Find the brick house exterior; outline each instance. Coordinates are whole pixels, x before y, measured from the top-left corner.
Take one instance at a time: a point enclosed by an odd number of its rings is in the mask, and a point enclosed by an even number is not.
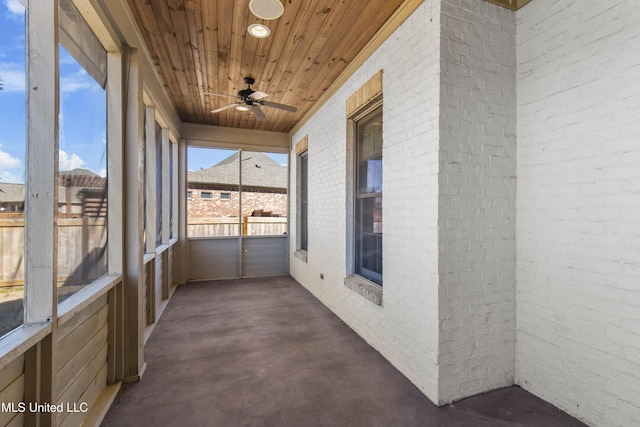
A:
[[[208,169],[188,172],[187,212],[189,218],[208,218],[237,217],[239,212],[240,200],[238,189],[239,166],[238,161],[240,153],[236,153]],[[287,167],[279,164],[262,153],[252,152],[242,152],[242,216],[272,216],[287,217]]]

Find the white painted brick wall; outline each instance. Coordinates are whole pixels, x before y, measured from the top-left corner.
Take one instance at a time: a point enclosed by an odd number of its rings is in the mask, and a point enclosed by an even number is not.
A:
[[[515,14],[481,1],[451,0],[437,1],[425,2],[292,140],[309,135],[309,262],[291,257],[291,274],[385,356],[434,401],[440,403],[511,383],[514,377],[524,387],[595,426],[635,425],[640,419],[640,293],[638,289],[640,242],[640,110],[639,5],[635,2],[564,1],[536,0]],[[384,306],[377,307],[343,286],[346,251],[347,160],[345,100],[381,67],[384,71]],[[517,92],[517,127],[513,113]]]
[[[437,401],[438,373],[437,361],[438,341],[437,199],[439,118],[439,1],[426,1],[405,22],[292,139],[294,143],[305,135],[309,137],[309,231],[307,264],[295,257],[291,257],[291,274],[400,370],[432,400]],[[380,69],[384,69],[383,137],[383,219],[384,233],[383,246],[384,294],[382,307],[375,305],[343,285],[346,272],[346,232],[347,176],[351,173],[347,163],[346,119],[345,114],[346,99]],[[295,218],[295,202],[291,201],[291,219]],[[289,194],[297,194],[294,181]],[[293,234],[297,226],[292,222],[291,229]]]
[[[444,0],[442,6],[440,185],[440,379],[439,402],[449,402],[471,395],[513,384],[515,365],[515,268],[516,112],[516,36],[515,13],[485,1]]]
[[[517,170],[517,326],[516,381],[527,389],[594,426],[640,426],[640,2],[629,0],[535,0],[517,12],[518,92],[517,133],[518,137]]]

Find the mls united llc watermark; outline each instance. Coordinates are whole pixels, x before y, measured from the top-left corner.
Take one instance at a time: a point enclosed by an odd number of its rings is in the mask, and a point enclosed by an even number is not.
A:
[[[22,402],[0,402],[0,408],[1,412],[23,413],[27,412],[32,413],[51,413],[55,412],[80,413],[85,413],[89,410],[87,402],[71,402],[55,404],[48,403]]]

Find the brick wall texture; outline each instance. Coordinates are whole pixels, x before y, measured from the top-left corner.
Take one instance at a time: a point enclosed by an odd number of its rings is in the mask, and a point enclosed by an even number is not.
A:
[[[517,350],[516,379],[522,386],[595,426],[623,426],[640,425],[640,51],[640,3],[635,1],[571,1],[535,0],[517,13],[518,38],[517,175]]]
[[[206,190],[195,188],[190,188],[191,197],[187,199],[187,210],[188,218],[206,218],[237,217],[239,209],[239,192],[220,190]],[[261,210],[265,212],[270,212],[272,216],[276,216],[287,217],[287,194],[276,193],[243,191],[242,210],[242,216],[251,216],[254,210]],[[211,193],[211,198],[202,198],[201,192]],[[223,199],[222,193],[228,194],[230,199]]]
[[[630,1],[534,0],[515,13],[482,0],[426,0],[292,138],[295,142],[308,135],[309,177],[308,259],[291,256],[291,274],[400,370],[433,401],[440,404],[510,384],[518,384],[594,426],[631,426],[640,421],[640,304],[638,281],[640,240],[640,3]],[[383,303],[379,307],[343,285],[352,268],[352,146],[347,142],[346,99],[381,68],[383,72]],[[291,161],[291,194],[296,194],[296,161]],[[296,218],[296,200],[290,200],[291,218]]]
[[[516,178],[516,49],[515,16],[513,12],[484,1],[442,1],[441,54],[441,93],[439,198],[440,346],[440,401],[448,402],[469,395],[513,384],[515,367],[515,204]]]
[[[294,277],[406,375],[433,401],[438,401],[438,150],[440,47],[439,22],[439,4],[435,1],[433,8],[424,3],[405,22],[292,138],[295,142],[308,135],[309,183],[308,250],[306,263],[293,255],[290,259],[290,271]],[[352,232],[351,222],[345,219],[352,216],[351,186],[353,147],[347,143],[346,100],[382,68],[383,72],[383,200],[384,244],[383,266],[384,284],[383,307],[376,305],[344,286],[344,279],[350,273],[348,265],[353,246],[345,237]],[[292,200],[290,218],[295,218],[296,200]],[[296,178],[296,162],[292,161],[290,176]],[[290,185],[290,194],[296,194],[296,183],[294,178]],[[292,222],[290,229],[295,234],[296,227]]]

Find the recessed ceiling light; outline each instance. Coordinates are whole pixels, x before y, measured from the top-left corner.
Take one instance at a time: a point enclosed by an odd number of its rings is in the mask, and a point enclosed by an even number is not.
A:
[[[267,20],[277,19],[282,15],[284,11],[284,7],[282,3],[278,0],[250,0],[249,5],[250,10],[253,14],[259,18]]]
[[[249,111],[250,108],[244,105],[239,105],[235,107],[236,110],[241,111]]]
[[[248,28],[248,33],[257,38],[265,38],[269,36],[270,32],[270,30],[266,25],[262,24],[251,24]]]

